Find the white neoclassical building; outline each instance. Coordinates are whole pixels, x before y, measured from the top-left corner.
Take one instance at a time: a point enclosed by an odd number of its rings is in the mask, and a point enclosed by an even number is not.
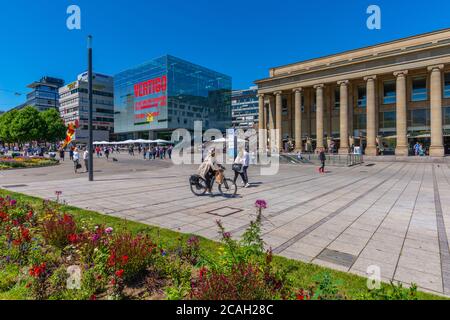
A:
[[[361,145],[365,150],[365,155],[377,155],[381,151],[394,153],[400,156],[411,154],[412,146],[419,141],[431,156],[441,157],[450,152],[450,29],[446,29],[324,57],[272,68],[268,78],[255,81],[258,87],[259,101],[259,129],[281,129],[277,143],[281,147],[288,138],[295,142],[295,149],[303,149],[312,142],[314,148],[326,147],[333,140],[338,147],[339,153],[348,153],[351,145]],[[265,140],[260,139],[260,147],[264,148]]]

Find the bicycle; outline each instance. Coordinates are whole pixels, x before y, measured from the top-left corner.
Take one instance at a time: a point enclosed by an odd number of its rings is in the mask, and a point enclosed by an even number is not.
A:
[[[218,178],[216,177],[211,179],[210,187],[208,186],[206,180],[201,176],[197,174],[192,175],[189,180],[191,190],[193,194],[197,196],[201,196],[205,194],[208,189],[213,189],[214,183],[218,183],[218,189],[222,196],[227,197],[234,197],[237,192],[237,187],[233,180],[225,177],[223,173],[226,169],[222,166],[218,173],[223,176]]]

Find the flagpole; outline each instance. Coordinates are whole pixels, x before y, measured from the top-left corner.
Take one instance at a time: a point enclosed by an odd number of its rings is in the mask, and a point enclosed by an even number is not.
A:
[[[89,97],[88,95],[89,103],[88,128],[89,129],[88,156],[88,161],[89,181],[94,181],[93,166],[93,107],[93,85],[92,56],[92,37],[90,34],[88,37],[88,87]]]

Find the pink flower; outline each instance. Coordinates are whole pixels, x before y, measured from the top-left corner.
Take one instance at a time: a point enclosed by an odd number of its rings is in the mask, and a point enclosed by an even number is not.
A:
[[[255,204],[256,207],[260,209],[266,209],[267,207],[267,202],[264,200],[257,200]]]
[[[110,234],[112,234],[113,230],[113,228],[111,227],[109,227],[105,229],[105,233],[109,235]]]

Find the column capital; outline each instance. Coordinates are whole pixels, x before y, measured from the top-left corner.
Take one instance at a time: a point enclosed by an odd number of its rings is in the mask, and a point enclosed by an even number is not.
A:
[[[337,84],[340,86],[347,86],[349,84],[349,80],[340,80],[342,81],[338,81]]]
[[[323,84],[318,84],[313,86],[315,90],[316,89],[323,89],[325,85]]]
[[[303,90],[303,88],[301,87],[297,88],[295,88],[292,90],[294,93],[298,92],[302,92]]]
[[[408,74],[408,70],[403,70],[401,71],[397,71],[392,74],[396,77],[401,76],[406,76]]]
[[[277,96],[282,94],[282,91],[277,91],[273,92],[273,95]]]
[[[257,96],[259,98],[263,98],[266,96],[262,93],[258,93]]]
[[[441,70],[443,70],[444,66],[444,64],[441,64],[439,65],[430,66],[426,69],[428,69],[428,71]]]
[[[377,78],[377,76],[375,75],[371,75],[373,76],[368,76],[364,77],[364,81],[376,80]]]

